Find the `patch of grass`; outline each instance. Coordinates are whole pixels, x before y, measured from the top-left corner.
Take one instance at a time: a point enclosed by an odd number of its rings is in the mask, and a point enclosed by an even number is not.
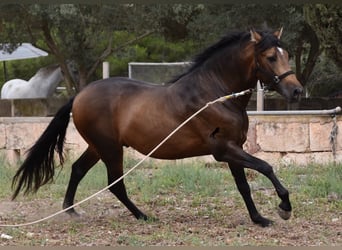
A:
[[[0,161],[0,175],[1,179],[0,186],[0,198],[4,198],[9,197],[12,193],[11,187],[12,179],[15,173],[16,169],[16,168],[7,164],[1,158]]]
[[[317,216],[317,211],[322,209],[337,210],[342,210],[342,164],[329,164],[325,165],[312,164],[305,166],[292,166],[282,167],[275,173],[290,193],[290,198],[294,211],[294,217],[311,219],[313,217]],[[259,174],[253,181],[252,185],[256,190],[252,191],[256,201],[260,206],[263,202],[264,205],[270,202],[275,207],[279,205],[279,200],[270,181],[265,177]],[[273,191],[273,196],[267,198],[263,192],[260,193],[258,190],[264,188]]]
[[[181,200],[185,196],[192,195],[192,201],[190,205],[195,207],[201,203],[203,197],[214,197],[232,195],[239,195],[236,189],[234,181],[228,169],[216,167],[206,168],[202,162],[192,162],[181,164],[176,164],[172,161],[158,162],[150,161],[143,164],[124,179],[129,193],[141,198],[142,202],[151,203],[156,202],[156,197],[165,196],[164,199],[159,199],[159,205],[171,205],[176,203],[175,196],[179,196]],[[281,167],[276,173],[281,182],[289,189],[291,195],[295,195],[299,198],[303,197],[307,200],[321,198],[323,198],[340,201],[342,196],[342,166],[338,164],[332,164],[328,165],[321,165],[295,166]],[[83,178],[78,188],[77,193],[77,197],[84,197],[108,185],[106,169],[101,161],[89,171],[87,175]],[[55,178],[53,182],[40,188],[37,194],[33,195],[33,198],[53,197],[64,197],[65,191],[70,177],[71,167],[71,162],[67,162],[62,169],[57,169]],[[11,186],[11,182],[17,168],[6,164],[0,158],[1,164],[0,173],[1,179],[0,198],[10,197],[12,193]],[[255,190],[264,189],[273,190],[273,185],[267,178],[260,174],[250,174],[248,169],[247,174],[252,177],[248,178],[254,194],[258,199],[262,200],[262,194],[255,194]],[[129,167],[134,166],[137,161],[129,158],[125,158],[126,172]]]
[[[334,196],[338,199],[342,199],[342,165],[337,165],[332,164],[326,166],[322,166],[314,165],[309,167],[313,172],[317,172],[317,174],[310,174],[309,172],[307,179],[306,183],[307,183],[306,187],[304,190],[305,194],[307,194],[314,198],[324,198],[330,195]]]
[[[65,192],[69,181],[71,170],[71,162],[66,162],[63,167],[57,167],[55,171],[55,175],[53,181],[41,187],[36,194],[31,194],[25,197],[26,198],[21,197],[21,199],[29,200],[39,198],[57,198],[64,197]],[[92,194],[91,192],[101,189],[107,185],[107,175],[105,167],[102,163],[98,163],[98,164],[94,166],[82,180],[78,188],[77,192],[77,196],[83,197],[87,195]],[[0,198],[4,198],[12,196],[13,191],[11,188],[12,179],[15,173],[19,166],[10,166],[0,159],[0,172],[1,180],[0,187]]]
[[[342,164],[334,164],[322,165],[312,164],[307,166],[295,166],[281,167],[276,173],[281,182],[289,189],[291,193],[297,193],[302,194],[309,198],[325,198],[332,194],[340,198],[341,200],[342,194]],[[273,188],[272,183],[265,177],[260,174],[258,174],[253,182],[256,189],[263,187],[264,188]]]
[[[230,187],[235,188],[234,182],[228,170],[220,168],[205,168],[203,163],[186,163],[181,165],[177,164],[173,165],[171,162],[166,162],[153,170],[149,177],[144,174],[145,169],[138,169],[135,173],[128,177],[126,182],[131,193],[140,193],[144,202],[151,202],[155,197],[164,195],[165,194],[172,194],[164,201],[167,203],[173,203],[172,195],[177,195],[181,197],[192,195],[194,199],[194,206],[196,203],[196,198],[205,197],[210,197],[222,195],[226,195]]]

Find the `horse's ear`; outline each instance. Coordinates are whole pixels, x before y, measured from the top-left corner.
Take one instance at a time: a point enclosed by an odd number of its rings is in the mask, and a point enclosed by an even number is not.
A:
[[[283,32],[283,28],[282,26],[279,30],[274,32],[274,34],[278,39],[279,41],[281,37]]]
[[[256,42],[256,43],[260,42],[262,38],[260,34],[253,29],[251,29],[250,32],[251,36],[251,40],[252,42]]]

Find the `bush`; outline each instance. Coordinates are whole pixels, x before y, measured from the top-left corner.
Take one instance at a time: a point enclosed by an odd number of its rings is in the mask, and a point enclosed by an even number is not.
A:
[[[309,80],[308,85],[308,91],[311,97],[330,97],[335,95],[341,92],[342,86],[342,72],[332,61],[325,57],[321,57],[317,62],[315,69]]]

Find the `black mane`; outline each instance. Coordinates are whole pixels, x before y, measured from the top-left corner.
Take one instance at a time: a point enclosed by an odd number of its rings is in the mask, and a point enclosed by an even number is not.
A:
[[[235,45],[237,43],[243,44],[246,42],[250,41],[250,32],[233,31],[229,33],[216,43],[211,46],[207,48],[201,53],[197,55],[193,58],[191,67],[185,72],[179,75],[172,79],[169,83],[173,83],[175,82],[184,76],[192,72],[199,67],[212,56],[220,50],[229,46]],[[263,39],[257,44],[256,49],[259,53],[271,47],[276,46],[280,47],[279,40],[275,37],[271,31],[265,31],[267,30],[262,31],[258,30],[257,33],[261,34]]]

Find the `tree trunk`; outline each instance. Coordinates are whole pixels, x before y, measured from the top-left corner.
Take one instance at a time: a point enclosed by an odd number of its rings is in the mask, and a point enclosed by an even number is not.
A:
[[[75,90],[74,88],[75,84],[73,78],[72,78],[70,73],[65,59],[63,54],[59,51],[58,47],[55,42],[51,34],[51,32],[47,21],[43,19],[42,24],[42,26],[41,26],[45,40],[45,41],[51,52],[56,58],[63,73],[66,86],[67,92],[69,96],[73,96],[75,94]]]
[[[89,77],[88,71],[83,67],[81,65],[79,68],[79,80],[78,85],[77,92],[81,91],[88,83]]]
[[[306,62],[303,62],[304,64],[303,70],[296,73],[299,73],[299,79],[301,82],[303,86],[305,86],[313,70],[317,60],[321,52],[320,47],[320,43],[318,38],[316,34],[312,28],[307,24],[305,24],[301,34],[299,43],[302,46],[298,46],[296,58],[296,64],[302,61],[303,51],[303,44],[304,44],[303,40],[308,42],[310,46],[307,59]]]

